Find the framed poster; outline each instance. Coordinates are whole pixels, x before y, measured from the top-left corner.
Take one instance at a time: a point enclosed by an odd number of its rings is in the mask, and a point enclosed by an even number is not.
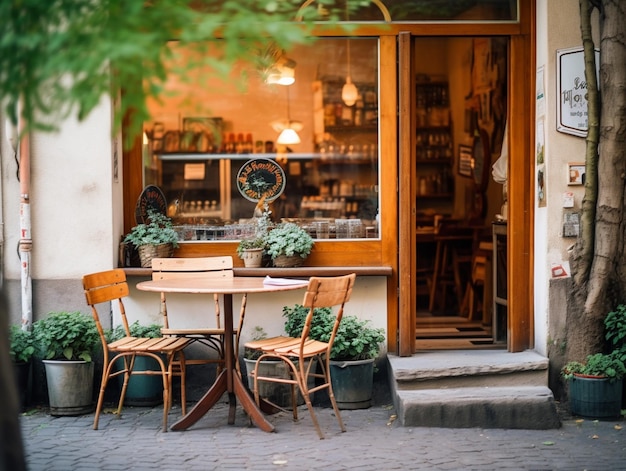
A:
[[[587,89],[584,66],[584,55],[582,47],[557,50],[557,78],[558,112],[557,131],[581,137],[587,136],[588,122]],[[599,50],[595,49],[596,62],[596,78],[599,72]]]

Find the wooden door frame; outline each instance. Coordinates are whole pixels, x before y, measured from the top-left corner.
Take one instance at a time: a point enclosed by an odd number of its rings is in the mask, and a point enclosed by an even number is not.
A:
[[[399,227],[398,254],[411,254],[398,259],[398,319],[395,324],[398,328],[397,342],[395,352],[401,356],[411,356],[415,351],[415,262],[416,258],[415,229],[416,202],[413,196],[415,183],[410,177],[413,135],[409,100],[406,91],[411,91],[414,84],[410,66],[406,62],[410,49],[410,36],[451,36],[455,34],[467,36],[509,36],[508,101],[509,145],[508,172],[508,242],[507,247],[508,275],[507,279],[508,303],[508,351],[517,352],[534,347],[533,268],[534,198],[527,195],[534,195],[534,165],[533,152],[535,111],[534,107],[535,69],[535,2],[529,1],[520,3],[520,22],[516,28],[492,29],[484,26],[480,32],[469,25],[462,27],[408,29],[398,35],[398,102],[399,117],[398,122],[399,195],[398,214]],[[390,342],[389,351],[394,351]]]

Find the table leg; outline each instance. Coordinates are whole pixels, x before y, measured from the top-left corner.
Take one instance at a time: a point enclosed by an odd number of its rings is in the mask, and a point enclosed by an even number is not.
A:
[[[234,384],[235,394],[239,399],[243,408],[247,413],[254,424],[262,430],[266,432],[270,432],[274,431],[274,426],[266,419],[261,411],[257,406],[254,400],[245,388],[239,375],[234,374]]]
[[[214,383],[209,390],[191,410],[182,418],[171,426],[171,430],[176,431],[185,430],[194,424],[212,408],[219,400],[227,389],[227,378],[226,371],[222,371]]]
[[[234,366],[235,358],[233,349],[232,312],[232,295],[226,294],[224,298],[224,313],[225,331],[224,350],[225,367],[209,390],[191,410],[181,419],[172,425],[171,430],[176,431],[185,430],[194,424],[216,404],[225,392],[228,392],[229,404],[228,424],[232,425],[235,421],[237,397],[240,401],[242,406],[254,424],[262,430],[268,432],[274,431],[273,425],[267,421],[259,408],[244,386],[241,378]]]

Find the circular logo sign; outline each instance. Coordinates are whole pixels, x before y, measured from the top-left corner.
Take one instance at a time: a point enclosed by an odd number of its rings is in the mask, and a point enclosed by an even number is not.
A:
[[[274,161],[269,159],[260,158],[247,161],[240,169],[237,176],[237,187],[242,196],[248,200],[253,202],[257,202],[265,196],[265,201],[270,202],[276,199],[283,193],[286,183],[284,172],[282,168]]]
[[[148,185],[143,190],[138,199],[135,210],[135,219],[137,224],[148,223],[148,211],[152,209],[162,214],[166,215],[167,206],[166,199],[161,189],[154,185]]]

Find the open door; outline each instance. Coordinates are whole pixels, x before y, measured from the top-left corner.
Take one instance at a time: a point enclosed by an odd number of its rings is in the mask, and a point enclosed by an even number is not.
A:
[[[399,300],[399,353],[409,355],[423,348],[455,349],[460,348],[508,348],[511,352],[527,348],[532,344],[532,311],[529,307],[531,280],[528,252],[511,256],[511,244],[528,246],[532,235],[526,222],[528,215],[509,211],[509,225],[503,230],[510,235],[503,282],[524,296],[509,300],[505,312],[499,305],[497,322],[492,314],[494,308],[492,264],[493,224],[502,208],[502,186],[491,179],[491,165],[500,155],[508,113],[512,102],[527,94],[529,87],[511,73],[522,64],[511,64],[512,56],[521,52],[525,44],[502,37],[420,37],[403,32],[398,34],[398,128]],[[509,207],[520,207],[526,193],[511,195],[513,188],[528,188],[532,182],[527,168],[509,181]],[[528,115],[518,114],[510,117],[509,129],[515,128],[518,137],[526,139]],[[518,168],[524,160],[523,145],[516,148],[509,134],[511,166]],[[476,283],[477,260],[483,260],[481,279]],[[422,322],[424,313],[429,316],[427,333]],[[494,323],[502,330],[495,336]],[[498,81],[486,76],[496,73]]]

